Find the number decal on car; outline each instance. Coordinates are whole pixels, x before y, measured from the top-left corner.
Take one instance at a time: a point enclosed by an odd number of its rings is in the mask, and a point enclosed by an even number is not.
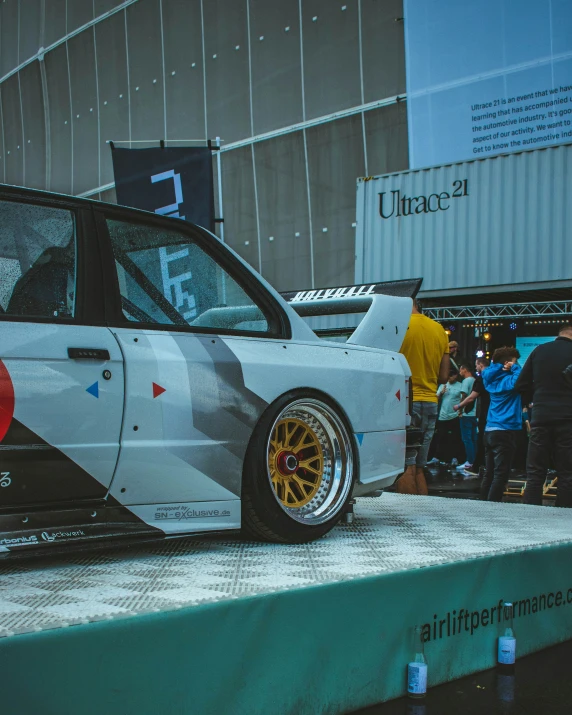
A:
[[[8,487],[12,483],[12,479],[10,477],[10,472],[0,472],[0,487]]]

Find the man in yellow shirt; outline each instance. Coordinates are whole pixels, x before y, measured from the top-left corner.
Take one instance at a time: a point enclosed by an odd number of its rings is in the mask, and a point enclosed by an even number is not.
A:
[[[436,322],[421,314],[417,303],[414,299],[412,314],[407,332],[400,351],[406,357],[412,373],[413,403],[411,410],[411,423],[423,433],[421,448],[407,448],[406,459],[406,470],[396,483],[398,493],[419,494],[427,495],[428,491],[424,471],[432,438],[435,430],[438,409],[437,386],[447,382],[450,365],[448,338],[443,328]]]

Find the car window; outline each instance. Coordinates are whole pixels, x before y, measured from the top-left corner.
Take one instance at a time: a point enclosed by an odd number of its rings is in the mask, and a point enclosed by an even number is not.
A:
[[[76,241],[74,217],[70,211],[63,209],[31,204],[0,200],[0,314],[33,318],[69,319],[74,317],[76,289]]]
[[[116,264],[124,317],[130,321],[171,326],[175,325],[255,332],[268,332],[269,322],[263,311],[233,278],[210,256],[187,235],[177,231],[107,219]]]

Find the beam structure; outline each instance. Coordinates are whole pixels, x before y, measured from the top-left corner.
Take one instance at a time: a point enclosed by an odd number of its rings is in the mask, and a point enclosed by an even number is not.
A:
[[[568,316],[572,315],[572,300],[568,301],[546,302],[512,304],[483,305],[475,306],[456,306],[430,307],[424,308],[424,314],[437,321],[488,320],[506,318],[527,318]]]

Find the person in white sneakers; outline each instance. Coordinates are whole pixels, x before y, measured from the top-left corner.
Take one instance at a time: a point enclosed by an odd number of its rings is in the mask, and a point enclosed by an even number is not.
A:
[[[472,470],[465,470],[472,474],[478,474],[480,469],[484,469],[485,463],[485,446],[484,441],[486,425],[490,402],[490,398],[489,394],[485,388],[482,375],[484,371],[489,365],[489,361],[485,357],[476,359],[476,371],[478,375],[473,385],[471,393],[458,405],[453,408],[456,410],[460,410],[477,401],[477,408],[476,408],[478,424],[477,442],[476,455]]]
[[[462,468],[471,470],[475,461],[477,442],[477,427],[476,406],[475,402],[466,404],[462,410],[459,410],[460,416],[461,437],[465,448],[466,461]],[[462,364],[459,371],[462,379],[461,388],[461,403],[472,393],[475,380],[471,367],[466,364]]]

